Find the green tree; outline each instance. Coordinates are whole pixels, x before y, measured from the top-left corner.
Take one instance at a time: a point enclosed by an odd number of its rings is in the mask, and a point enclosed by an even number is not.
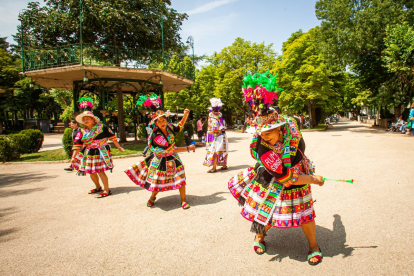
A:
[[[414,28],[404,21],[403,23],[392,27],[388,26],[386,30],[387,34],[385,41],[386,48],[385,48],[383,57],[385,64],[389,71],[395,73],[397,76],[397,80],[400,86],[400,94],[404,99],[404,94],[409,94],[408,99],[411,105],[412,97],[411,93],[413,86],[414,53]],[[400,99],[401,103],[405,101]]]
[[[276,54],[272,48],[272,44],[266,46],[263,42],[259,44],[248,41],[238,37],[233,44],[207,58],[208,64],[202,67],[196,74],[195,82],[189,89],[185,89],[177,93],[172,93],[166,94],[166,107],[173,111],[175,111],[177,105],[180,109],[186,107],[194,111],[196,116],[205,116],[208,112],[208,108],[210,105],[209,99],[213,97],[217,97],[221,98],[224,104],[222,111],[228,124],[232,125],[232,116],[243,116],[247,110],[242,97],[242,82],[244,75],[257,72],[265,72],[271,69],[276,59]],[[171,72],[180,72],[173,69],[181,67],[176,65],[179,60],[174,58],[167,68]],[[189,60],[184,59],[183,63],[189,64],[185,68],[192,68]]]
[[[386,29],[406,20],[411,26],[414,21],[414,3],[411,1],[395,0],[364,0],[360,1],[348,0],[319,0],[316,4],[316,15],[321,21],[321,39],[323,42],[323,49],[328,62],[331,68],[336,67],[354,72],[363,91],[371,91],[371,96],[375,97],[379,95],[380,91],[389,80],[396,78],[395,73],[389,71],[386,67],[383,58],[385,48]],[[398,109],[399,102],[398,97],[394,98],[394,106]],[[391,93],[396,92],[392,89],[386,89]]]
[[[9,44],[6,37],[0,37],[0,134],[2,134],[3,128],[3,122],[9,119],[8,115],[14,108],[12,99],[15,83],[20,80],[19,74],[21,66],[21,61],[17,57],[12,55],[9,51]]]
[[[30,2],[20,18],[23,22],[25,45],[30,45],[36,47],[52,47],[62,45],[78,43],[79,39],[80,22],[79,18],[81,3],[85,3],[82,18],[83,24],[83,41],[101,47],[108,45],[121,46],[127,49],[156,50],[161,50],[161,19],[164,27],[164,41],[166,50],[179,49],[182,45],[179,33],[182,23],[188,17],[169,7],[172,1],[166,0],[161,1],[127,0],[103,0],[99,1],[91,0],[76,1],[68,0],[45,0],[46,4],[42,6],[37,2]],[[21,45],[21,30],[19,25],[18,32],[13,38]]]
[[[318,28],[315,28],[306,33],[300,31],[293,33],[291,38],[283,44],[283,54],[280,59],[275,63],[275,67],[272,73],[278,73],[278,78],[279,86],[285,90],[280,95],[279,105],[282,111],[285,110],[296,113],[301,113],[307,110],[313,122],[317,123],[316,109],[318,108],[327,113],[337,112],[341,107],[340,96],[339,92],[335,87],[332,78],[332,74],[327,65],[324,57],[317,45],[316,39],[318,32]]]
[[[239,37],[235,39],[234,43],[230,46],[226,47],[218,53],[215,53],[207,60],[216,67],[216,74],[214,96],[222,99],[224,105],[223,112],[226,116],[226,121],[232,125],[232,119],[230,115],[244,115],[247,110],[247,107],[244,102],[241,89],[243,82],[243,77],[248,74],[252,74],[256,72],[263,73],[271,69],[276,59],[277,53],[272,49],[273,44],[266,45],[263,43],[258,44],[247,41]]]

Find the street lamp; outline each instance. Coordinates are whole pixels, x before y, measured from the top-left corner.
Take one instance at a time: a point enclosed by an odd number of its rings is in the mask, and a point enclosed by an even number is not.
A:
[[[192,60],[194,68],[193,75],[193,79],[195,79],[195,72],[194,57],[194,40],[192,36],[189,36],[186,42],[192,49]]]
[[[23,37],[23,21],[22,17],[26,9],[22,9],[21,11],[20,9],[19,15],[21,26],[20,33],[21,31],[21,47],[22,63],[22,73],[24,73],[25,72],[24,57],[25,59],[24,54]]]

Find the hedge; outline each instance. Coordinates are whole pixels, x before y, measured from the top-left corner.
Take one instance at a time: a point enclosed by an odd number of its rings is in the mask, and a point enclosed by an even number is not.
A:
[[[10,139],[7,136],[3,135],[1,136],[0,137],[0,161],[3,162],[10,161],[16,159],[20,157],[20,154],[15,144],[11,143]]]
[[[64,134],[62,140],[63,148],[68,158],[71,158],[72,154],[72,147],[73,143],[72,138],[72,132],[73,132],[72,128],[66,128],[64,132]]]
[[[38,152],[42,146],[44,138],[44,134],[40,130],[26,129],[27,130],[23,130],[18,134],[23,134],[28,135],[31,141],[30,144],[30,153]]]
[[[12,134],[8,135],[8,138],[13,147],[15,147],[17,152],[20,154],[24,154],[32,152],[31,151],[31,147],[32,143],[30,137],[27,135],[19,133],[20,134]]]
[[[14,160],[19,158],[21,154],[38,152],[42,146],[44,137],[43,133],[39,130],[28,129],[22,131],[17,134],[4,135],[0,135],[0,161],[3,162]]]

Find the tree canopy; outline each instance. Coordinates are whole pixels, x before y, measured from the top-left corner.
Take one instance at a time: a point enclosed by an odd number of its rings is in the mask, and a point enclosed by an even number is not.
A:
[[[150,1],[142,0],[102,0],[98,1],[92,0],[73,1],[69,0],[45,0],[46,5],[42,6],[37,2],[30,2],[27,9],[21,15],[19,19],[23,22],[25,45],[37,47],[51,47],[79,43],[81,3],[83,3],[83,10],[82,17],[83,31],[82,35],[84,43],[90,43],[96,46],[121,46],[128,49],[155,50],[160,50],[162,45],[161,22],[164,28],[164,41],[166,50],[177,50],[183,46],[179,33],[183,21],[187,18],[186,14],[179,13],[170,6],[172,1],[166,0],[160,1],[154,0]],[[20,26],[19,31],[14,37],[20,45]]]
[[[411,26],[414,24],[414,5],[413,1],[395,0],[363,0],[359,1],[349,0],[319,0],[316,4],[316,15],[321,21],[321,39],[324,44],[323,49],[331,67],[338,66],[344,71],[349,70],[356,74],[358,78],[358,85],[365,90],[370,90],[372,97],[380,96],[385,90],[392,95],[397,95],[393,97],[396,108],[401,104],[401,98],[397,92],[402,93],[407,93],[404,91],[396,88],[394,83],[399,81],[396,72],[387,67],[384,57],[387,50],[387,37],[390,33],[390,28],[394,28],[398,24],[405,21]],[[378,107],[380,102],[376,102]]]
[[[279,86],[285,90],[280,93],[279,107],[284,110],[295,113],[303,113],[308,111],[313,121],[316,122],[316,118],[315,109],[318,108],[327,113],[337,112],[341,106],[339,92],[335,89],[331,71],[326,63],[325,59],[318,46],[317,40],[319,28],[315,28],[306,33],[300,31],[293,33],[291,37],[283,44],[283,54],[276,63],[272,73],[278,73]]]

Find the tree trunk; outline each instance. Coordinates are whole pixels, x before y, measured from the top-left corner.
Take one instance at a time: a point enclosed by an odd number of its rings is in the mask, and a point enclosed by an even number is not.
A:
[[[5,123],[6,121],[5,126],[6,130],[8,128],[10,128],[9,115],[8,113],[10,112],[6,111],[5,112]]]
[[[396,119],[398,119],[401,115],[401,106],[396,106],[398,107],[394,107],[394,114]]]
[[[122,89],[119,84],[117,87],[117,91],[118,111],[118,122],[120,142],[126,142],[125,124],[124,119],[124,111],[122,93]]]
[[[0,120],[0,135],[3,134],[3,122],[4,121]]]
[[[14,119],[14,123],[17,128],[18,125],[18,120],[17,111],[13,111]]]
[[[115,61],[114,60],[116,67],[120,67],[120,61],[119,56],[120,56],[118,47],[117,46],[116,34],[113,30],[112,34],[113,34],[114,49]]]
[[[313,128],[315,126],[316,122],[316,118],[315,109],[312,104],[311,101],[312,100],[307,100],[308,104],[309,116],[312,122],[311,127]]]

